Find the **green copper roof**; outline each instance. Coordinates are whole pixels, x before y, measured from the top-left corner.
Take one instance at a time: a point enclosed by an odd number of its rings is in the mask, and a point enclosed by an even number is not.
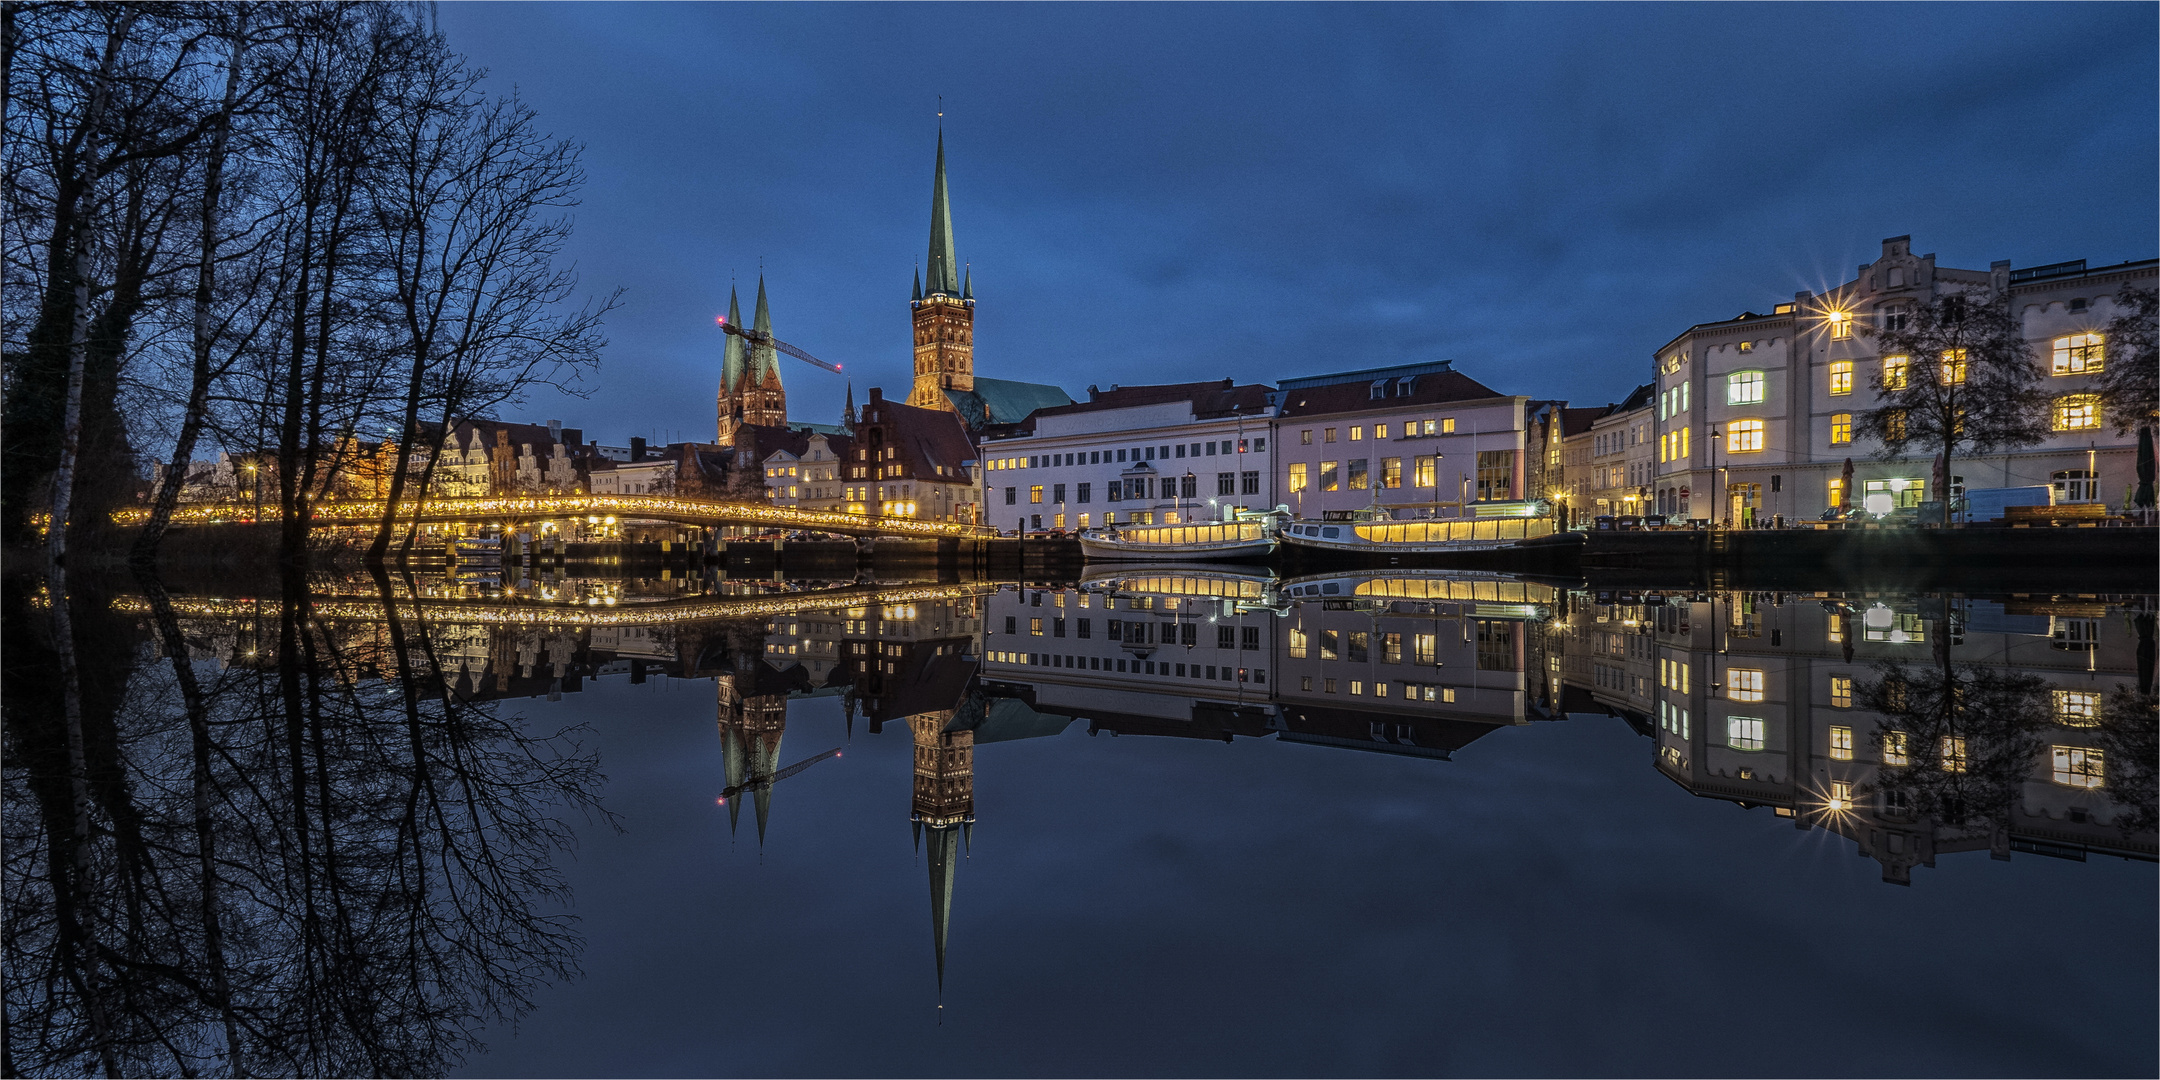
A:
[[[929,829],[928,869],[930,882],[934,945],[936,957],[938,987],[942,990],[951,904],[959,855],[959,830],[950,826],[934,826]]]
[[[1072,396],[1054,385],[985,378],[977,376],[972,391],[947,390],[946,395],[968,427],[976,431],[989,424],[1018,422],[1037,409],[1072,404]]]
[[[956,257],[950,214],[942,134],[940,130],[937,151],[927,273],[927,289],[930,294],[960,295],[959,265]]]
[[[915,269],[913,290],[911,300],[915,302],[921,301],[923,297],[922,290],[922,280],[920,266]]]
[[[768,370],[778,379],[777,352],[768,345],[755,347],[752,351],[750,374],[755,382],[761,383]],[[764,280],[761,273],[755,307],[753,330],[770,337],[772,330]]]
[[[743,340],[734,335],[726,335],[723,359],[722,392],[733,391],[739,383],[745,367]],[[730,326],[741,328],[740,305],[732,285],[727,319]]]

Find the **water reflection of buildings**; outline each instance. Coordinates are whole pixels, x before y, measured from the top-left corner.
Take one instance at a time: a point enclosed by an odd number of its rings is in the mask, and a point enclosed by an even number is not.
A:
[[[1986,850],[2001,860],[2019,852],[2083,859],[2089,852],[2153,860],[2156,840],[2150,828],[2124,828],[2126,807],[2112,799],[2099,720],[2110,695],[2150,689],[2151,672],[2139,670],[2140,631],[2149,638],[2152,624],[2103,599],[2030,597],[1995,599],[1826,594],[1782,594],[1585,593],[1565,623],[1560,680],[1568,697],[1623,717],[1654,741],[1655,768],[1694,794],[1772,810],[1801,828],[1825,828],[1844,836],[1882,864],[1884,881],[1909,884],[1911,869],[1952,852]],[[1934,670],[1943,660],[2036,677],[2047,684],[2035,735],[2039,749],[2016,788],[2008,819],[1989,825],[1949,825],[1918,813],[1888,771],[1926,767],[1899,719],[1863,708],[1883,660]],[[1962,740],[1936,748],[1949,772],[1963,768]]]
[[[1088,719],[1090,731],[1216,739],[1274,736],[1283,741],[1440,758],[1499,727],[1553,717],[1551,693],[1527,674],[1543,664],[1545,635],[1537,627],[1559,594],[1547,586],[1484,577],[1407,572],[1299,579],[1275,589],[1262,578],[1167,569],[1109,573],[1079,587],[1024,587],[992,596],[985,631],[985,680],[995,693],[1018,697],[1039,713]]]
[[[807,697],[839,697],[850,738],[859,716],[873,735],[904,721],[912,744],[911,834],[928,870],[934,952],[941,989],[958,872],[971,842],[976,748],[1061,732],[1080,719],[1090,733],[1230,740],[1245,737],[1440,759],[1503,727],[1600,710],[1626,718],[1653,743],[1654,767],[1695,794],[1763,808],[1850,839],[1895,882],[1949,851],[2154,857],[2153,832],[2125,832],[2102,776],[2108,752],[2087,720],[2122,683],[2139,679],[2138,636],[2119,605],[2096,599],[1926,599],[1817,595],[1595,593],[1472,573],[1391,571],[1273,580],[1263,572],[1187,568],[1102,570],[1080,584],[1011,586],[753,619],[591,627],[431,623],[427,646],[450,688],[464,699],[561,695],[601,676],[712,678],[726,786],[755,796],[727,800],[731,830],[748,800],[763,844],[783,755],[790,703]],[[1929,664],[1943,648],[1951,658],[2045,678],[2059,713],[2008,822],[1997,829],[1939,825],[1896,803],[1874,732],[1893,726],[1857,694],[1881,658]],[[190,639],[230,662],[267,664],[277,636],[244,622],[195,624]],[[358,671],[393,671],[392,642],[380,623],[341,617],[323,625]],[[558,595],[633,604],[635,594],[561,581]]]

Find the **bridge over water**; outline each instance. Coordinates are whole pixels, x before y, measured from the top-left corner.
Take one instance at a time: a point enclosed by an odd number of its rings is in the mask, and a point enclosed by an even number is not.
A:
[[[606,517],[701,526],[749,526],[783,530],[920,539],[987,539],[995,534],[988,526],[900,517],[861,515],[666,495],[608,494],[600,495],[539,495],[433,498],[400,506],[397,521],[427,524],[486,523],[509,525],[560,519]],[[186,504],[176,509],[171,523],[178,528],[251,523],[261,508],[248,503]],[[342,500],[315,504],[313,520],[322,525],[373,525],[382,519],[387,500]],[[147,519],[147,510],[129,509],[114,514],[119,524],[135,524]]]

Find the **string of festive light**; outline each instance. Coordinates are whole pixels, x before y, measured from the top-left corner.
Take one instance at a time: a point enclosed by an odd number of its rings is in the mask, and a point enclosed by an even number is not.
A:
[[[856,586],[756,597],[701,597],[689,600],[595,608],[520,602],[487,603],[478,601],[396,598],[391,605],[405,611],[417,607],[426,618],[438,623],[554,629],[657,626],[745,618],[764,618],[853,607],[884,606],[986,595],[996,588],[987,584]],[[281,602],[276,599],[173,597],[169,600],[174,615],[194,619],[257,619],[275,616]],[[389,612],[380,597],[317,595],[310,602],[309,617],[326,621],[388,621]],[[111,601],[115,612],[137,616],[153,613],[149,600],[139,596],[122,596]]]
[[[431,498],[414,508],[401,504],[396,519],[424,523],[457,523],[482,520],[510,521],[609,516],[709,525],[762,525],[795,530],[935,539],[985,537],[993,533],[987,526],[968,523],[845,513],[663,495],[567,494]],[[203,503],[176,507],[171,521],[178,526],[247,523],[256,520],[259,510],[245,503]],[[321,525],[371,524],[382,520],[388,500],[351,500],[319,502],[312,507],[312,520]],[[112,518],[121,525],[137,525],[149,519],[145,507],[116,510]]]

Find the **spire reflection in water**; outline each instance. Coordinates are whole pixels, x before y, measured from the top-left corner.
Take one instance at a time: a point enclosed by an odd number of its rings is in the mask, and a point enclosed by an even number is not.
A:
[[[10,971],[64,976],[9,981],[9,1017],[13,1066],[29,1073],[85,1071],[109,1055],[121,1071],[442,1071],[468,1048],[477,1024],[524,1009],[537,985],[572,974],[577,946],[560,909],[553,854],[601,795],[592,757],[565,734],[519,722],[599,680],[711,679],[723,799],[733,829],[747,793],[761,844],[782,843],[795,770],[780,746],[794,708],[830,696],[873,737],[904,720],[913,764],[906,811],[930,890],[924,998],[942,998],[952,935],[968,932],[962,872],[976,815],[976,748],[995,776],[1002,744],[1084,733],[1287,743],[1397,755],[1444,775],[1450,759],[1534,723],[1625,723],[1641,734],[1646,770],[1694,794],[1789,818],[1877,860],[1894,883],[1952,853],[2152,859],[2152,597],[1958,597],[1606,589],[1464,572],[1372,572],[1280,579],[1249,569],[1123,567],[1067,584],[542,580],[516,583],[318,582],[312,596],[165,596],[159,589],[75,597],[77,651],[101,665],[80,690],[94,827],[82,831],[70,810],[65,711],[10,663],[10,905],[33,916],[10,942]],[[135,911],[109,901],[146,873],[186,902]],[[34,641],[42,610],[35,590],[10,586],[9,628]],[[211,872],[202,872],[193,791],[211,794]],[[414,1002],[373,989],[422,974],[438,996]],[[360,908],[412,912],[400,927],[339,921]],[[517,952],[517,963],[471,961],[441,942]],[[104,963],[106,954],[152,956],[161,967]],[[281,962],[235,956],[233,940]],[[369,1010],[331,1009],[359,994]]]

